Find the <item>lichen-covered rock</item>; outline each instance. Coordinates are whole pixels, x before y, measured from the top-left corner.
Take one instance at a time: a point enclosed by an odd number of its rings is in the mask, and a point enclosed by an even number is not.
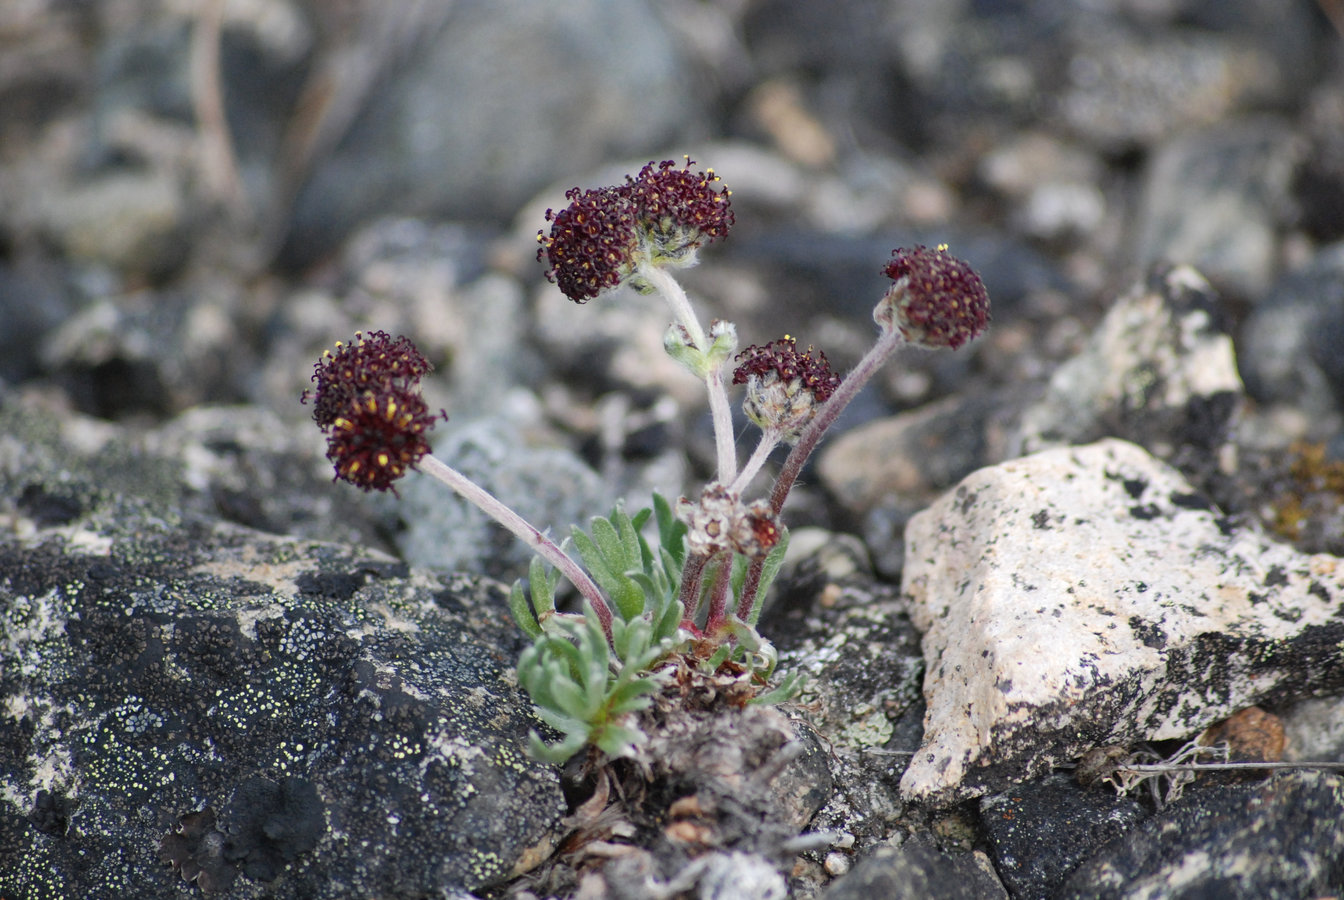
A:
[[[1341,882],[1340,861],[1344,848],[1344,779],[1332,772],[1290,772],[1254,784],[1232,785],[1194,795],[1153,816],[1107,846],[1106,852],[1081,866],[1055,896],[1069,900],[1156,897],[1253,897],[1259,900],[1286,900],[1337,895]]]
[[[416,898],[498,882],[546,857],[563,803],[556,774],[523,755],[531,707],[513,683],[512,665],[520,648],[499,586],[485,581],[431,578],[379,554],[334,545],[278,538],[188,515],[164,513],[73,476],[24,468],[11,441],[0,448],[4,526],[0,538],[0,895],[25,898],[182,896],[187,885],[231,898]]]
[[[1344,565],[1334,556],[1304,554],[1231,523],[1175,471],[1132,444],[1112,439],[1088,446],[1051,450],[974,473],[937,503],[912,519],[907,529],[907,559],[903,587],[924,637],[926,718],[923,744],[901,780],[902,792],[908,797],[946,802],[1019,782],[1096,746],[1186,737],[1243,707],[1341,690],[1344,682]]]

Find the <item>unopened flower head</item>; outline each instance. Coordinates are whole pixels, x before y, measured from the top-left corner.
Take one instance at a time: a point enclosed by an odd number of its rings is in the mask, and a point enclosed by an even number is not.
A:
[[[989,298],[981,279],[967,263],[947,253],[945,245],[933,250],[921,245],[893,250],[893,259],[883,268],[883,273],[895,282],[874,310],[874,319],[884,331],[898,330],[908,343],[932,349],[941,348],[955,349],[980,335],[989,323]]]
[[[335,419],[329,432],[327,458],[333,462],[337,477],[365,490],[387,490],[413,466],[430,451],[427,436],[439,415],[429,413],[423,398],[419,394],[397,387],[389,387],[380,392],[366,391],[352,404],[345,414]]]
[[[782,440],[793,442],[839,385],[841,380],[832,370],[824,353],[810,347],[803,354],[797,351],[795,338],[787,336],[762,346],[752,345],[736,357],[743,361],[734,371],[733,384],[746,384],[744,410],[750,419],[764,430],[777,429]]]
[[[772,511],[768,502],[761,500],[744,506],[737,495],[718,482],[706,486],[698,503],[683,497],[678,500],[676,516],[687,525],[686,550],[691,555],[710,556],[728,549],[754,559],[766,556],[779,542],[781,531],[777,516]]]
[[[693,161],[687,159],[685,166],[677,169],[675,162],[649,163],[622,185],[582,191],[576,187],[565,194],[571,204],[558,212],[547,210],[546,220],[551,223],[549,235],[544,229],[538,232],[538,260],[545,256],[550,266],[546,274],[571,300],[582,303],[631,279],[634,288],[644,290],[648,287],[635,277],[641,264],[690,266],[695,260],[695,251],[703,244],[726,236],[733,223],[728,191],[712,187],[721,180],[710,169],[703,173],[692,170]]]
[[[334,464],[336,476],[366,490],[386,490],[430,451],[426,436],[440,415],[430,413],[419,391],[419,381],[432,367],[406,337],[393,338],[378,330],[367,335],[358,332],[354,341],[327,352],[314,368],[314,419],[328,438],[327,458]],[[311,394],[305,390],[304,403]]]

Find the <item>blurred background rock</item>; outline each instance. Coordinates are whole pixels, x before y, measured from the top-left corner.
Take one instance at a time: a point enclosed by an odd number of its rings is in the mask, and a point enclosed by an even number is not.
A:
[[[422,548],[394,506],[330,486],[320,438],[297,400],[322,349],[360,328],[410,334],[439,368],[425,392],[461,426],[485,418],[531,461],[563,449],[567,485],[585,465],[609,486],[586,512],[599,513],[612,496],[705,475],[713,454],[697,385],[659,356],[661,311],[628,293],[575,308],[543,280],[533,236],[569,186],[611,184],[649,160],[690,155],[732,187],[737,230],[685,278],[705,313],[736,320],[744,345],[792,333],[846,367],[868,346],[884,260],[900,244],[945,242],[981,271],[993,297],[995,325],[985,340],[958,354],[905,354],[841,423],[842,429],[905,410],[962,409],[950,396],[981,396],[973,422],[992,437],[995,411],[1039,395],[1056,364],[1076,353],[1116,297],[1158,261],[1194,264],[1212,284],[1250,392],[1246,442],[1273,451],[1300,439],[1339,444],[1344,381],[1340,257],[1344,228],[1344,61],[1333,1],[1102,0],[1084,4],[955,0],[572,0],[11,0],[0,5],[0,378],[7,399],[117,428],[110,440],[152,451],[196,434],[214,460],[182,489],[224,517],[275,530]],[[869,511],[806,489],[794,500],[799,520],[833,525]],[[228,421],[180,418],[200,405],[239,410],[239,436],[268,421],[270,440],[220,444]],[[277,478],[237,476],[289,464],[299,473],[276,495]],[[573,516],[578,501],[558,490],[555,511]],[[979,442],[970,466],[994,457],[990,439]],[[328,491],[358,513],[313,503]]]

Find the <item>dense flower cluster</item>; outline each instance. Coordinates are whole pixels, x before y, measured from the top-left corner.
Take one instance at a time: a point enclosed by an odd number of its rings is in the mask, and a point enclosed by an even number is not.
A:
[[[632,273],[637,239],[635,207],[618,187],[581,191],[576,186],[565,194],[571,204],[558,213],[547,209],[546,220],[552,223],[549,237],[538,232],[538,259],[546,253],[551,267],[546,274],[570,299],[581,303],[619,285]]]
[[[327,350],[315,365],[312,380],[316,386],[303,394],[302,402],[306,402],[310,396],[314,399],[314,421],[325,431],[348,409],[353,401],[366,391],[379,391],[387,387],[412,388],[433,368],[409,339],[401,335],[394,339],[381,330],[366,334],[358,332],[350,343],[337,342],[335,351]]]
[[[947,253],[945,245],[932,250],[922,245],[909,249],[901,248],[893,251],[893,259],[883,268],[883,274],[895,282],[874,311],[874,318],[883,329],[897,329],[909,343],[928,348],[957,348],[981,334],[989,324],[989,298],[981,279],[967,263]]]
[[[842,380],[831,368],[825,354],[810,347],[803,354],[797,351],[795,338],[787,336],[762,346],[752,345],[737,356],[737,360],[745,360],[734,370],[733,383],[747,385],[743,411],[762,429],[777,428],[784,440],[792,441],[796,439],[820,406],[828,400]]]
[[[335,465],[336,477],[366,490],[386,490],[431,450],[426,437],[440,414],[431,414],[419,392],[419,380],[433,368],[407,337],[392,338],[380,330],[369,334],[357,333],[353,343],[338,343],[336,351],[327,351],[314,367],[314,390],[304,392],[303,401],[314,398],[314,419],[328,438],[327,458]]]
[[[551,223],[550,233],[538,231],[538,260],[545,256],[550,267],[545,274],[572,300],[582,303],[630,279],[642,262],[652,265],[690,265],[697,249],[703,244],[726,236],[733,223],[728,191],[713,189],[720,180],[711,169],[703,173],[692,171],[689,158],[682,169],[669,160],[658,164],[651,162],[622,185],[583,191],[575,187],[565,194],[571,204],[558,212],[547,209],[546,220]]]

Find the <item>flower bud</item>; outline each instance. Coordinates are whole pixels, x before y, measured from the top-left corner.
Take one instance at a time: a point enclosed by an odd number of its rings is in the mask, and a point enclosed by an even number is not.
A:
[[[933,250],[919,244],[911,249],[897,249],[882,272],[895,282],[873,311],[874,320],[884,332],[898,331],[908,343],[931,349],[944,348],[955,349],[980,335],[989,323],[989,298],[982,281],[967,263],[948,254],[944,244]]]
[[[762,346],[751,345],[736,358],[743,361],[734,372],[733,384],[746,384],[744,410],[749,418],[764,430],[777,430],[782,441],[795,442],[822,404],[828,400],[840,383],[840,377],[832,371],[824,353],[819,351],[814,359],[811,346],[805,353],[797,353],[795,339],[788,335]]]

